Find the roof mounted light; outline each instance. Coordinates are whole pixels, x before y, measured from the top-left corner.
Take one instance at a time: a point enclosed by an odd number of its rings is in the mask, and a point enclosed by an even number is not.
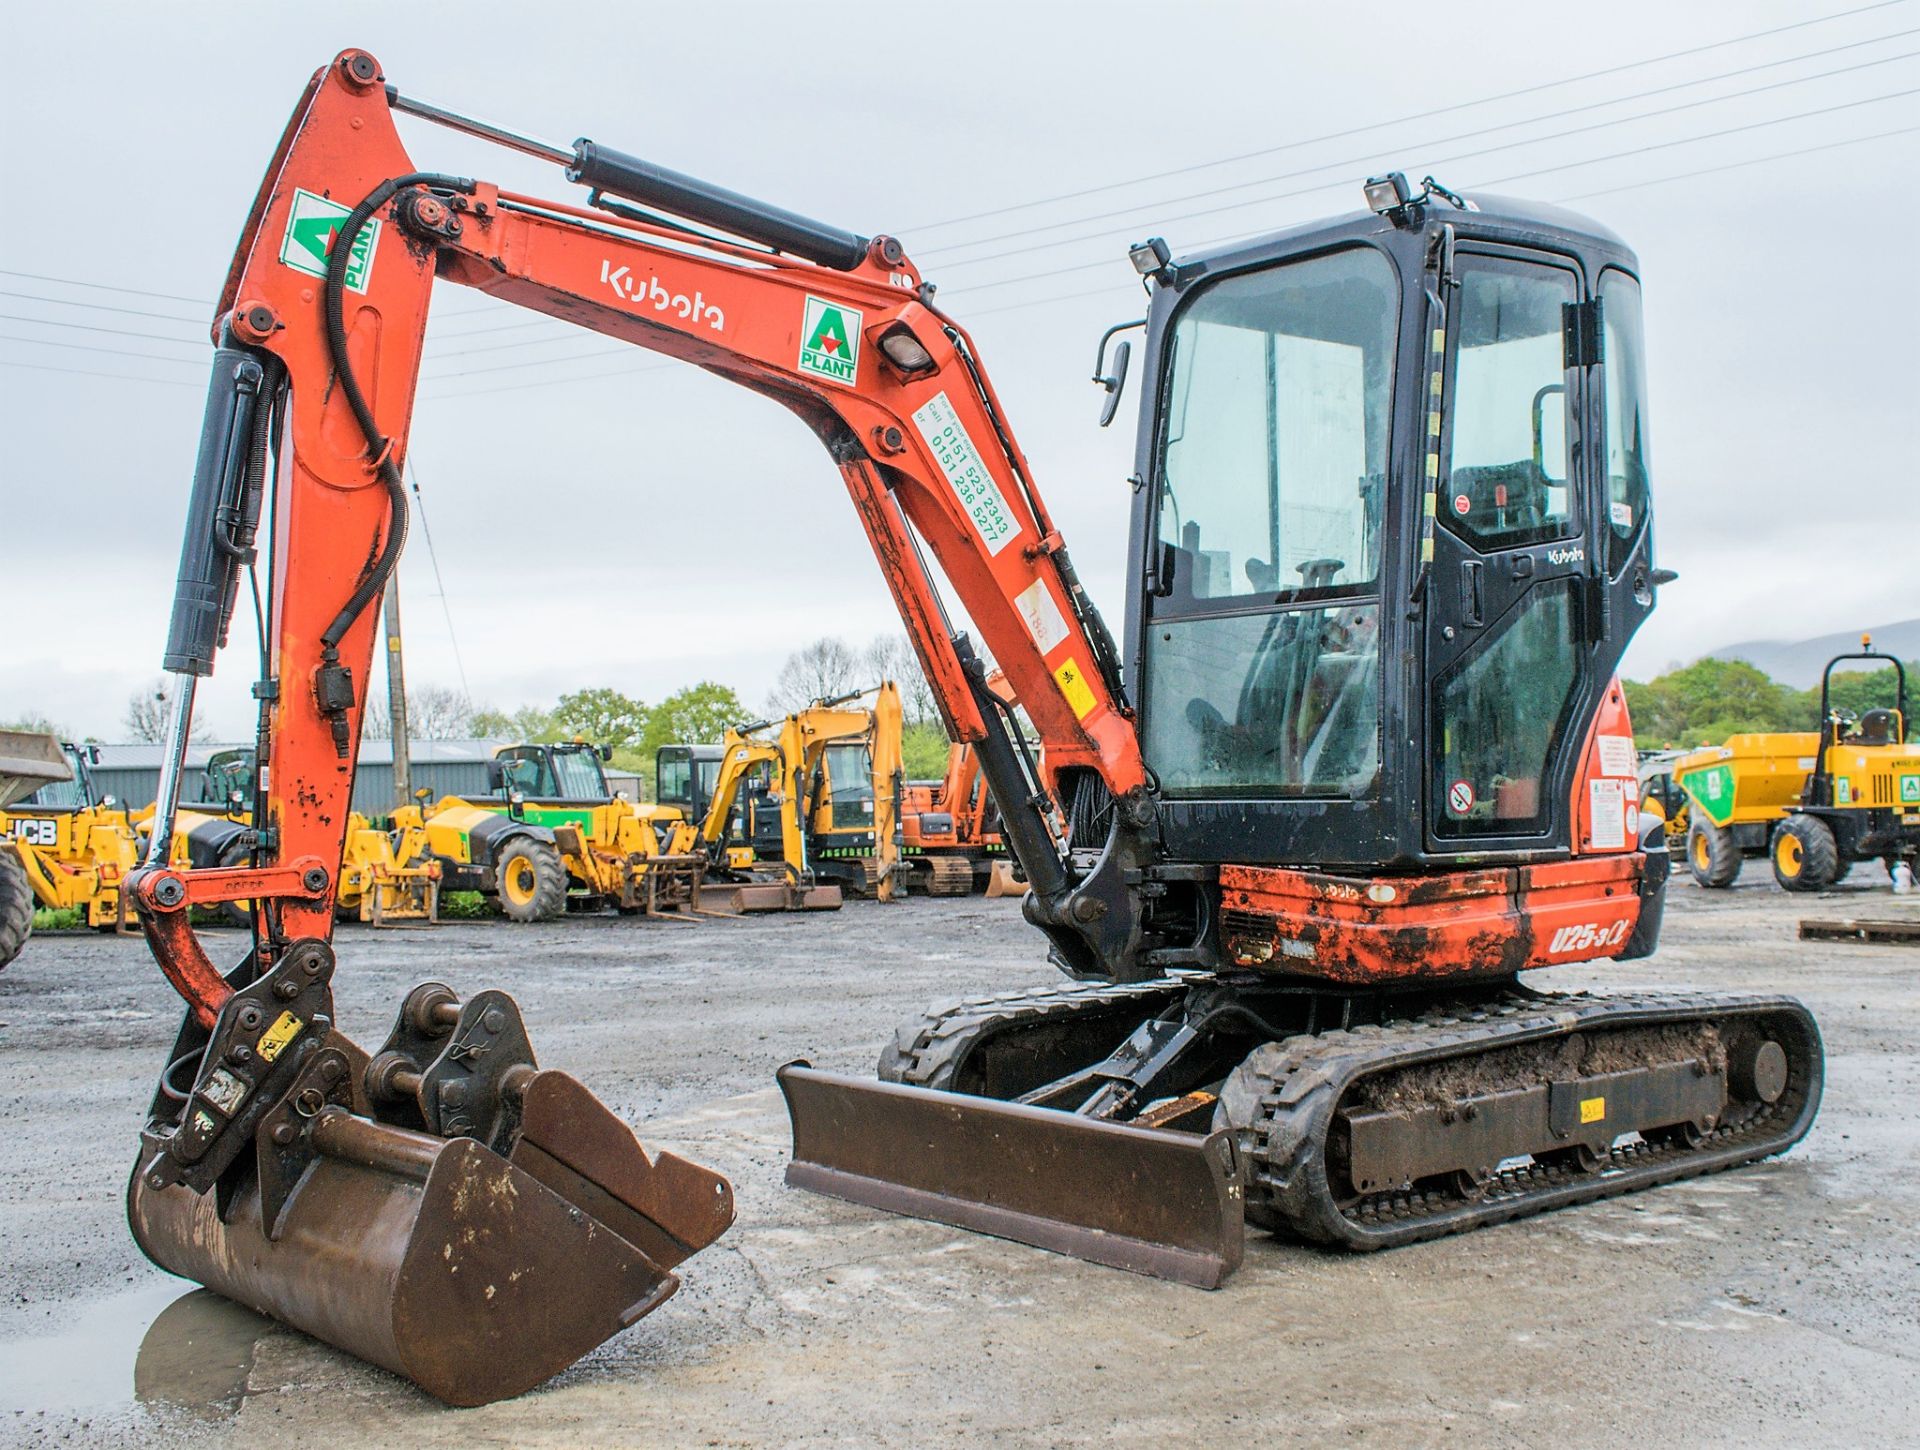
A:
[[[1129,248],[1128,256],[1137,273],[1144,278],[1164,285],[1172,279],[1171,254],[1168,244],[1161,237],[1152,237]]]
[[[1387,216],[1405,209],[1414,199],[1410,186],[1404,173],[1397,171],[1366,179],[1363,189],[1369,208],[1377,214]]]

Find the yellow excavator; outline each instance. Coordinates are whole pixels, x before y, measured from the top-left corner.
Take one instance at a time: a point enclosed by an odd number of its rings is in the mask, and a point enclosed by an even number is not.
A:
[[[891,902],[898,892],[902,717],[898,688],[890,680],[876,687],[816,702],[777,721],[766,720],[728,729],[718,750],[686,745],[663,746],[656,759],[656,794],[663,809],[680,818],[662,822],[668,856],[702,854],[709,863],[709,879],[701,889],[702,908],[748,911],[838,908],[846,892]]]

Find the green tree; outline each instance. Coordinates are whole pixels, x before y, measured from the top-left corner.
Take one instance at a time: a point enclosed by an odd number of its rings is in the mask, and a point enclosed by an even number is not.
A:
[[[936,720],[904,725],[902,746],[903,772],[907,779],[927,780],[945,778],[949,744],[944,728]]]
[[[489,707],[475,712],[470,721],[472,732],[478,738],[498,739],[519,743],[537,743],[551,740],[558,737],[551,712],[536,706],[523,705],[511,712]]]
[[[748,721],[750,714],[731,688],[712,681],[702,681],[683,688],[668,696],[650,711],[638,749],[646,756],[652,757],[662,745],[673,743],[718,743],[727,727]]]
[[[552,730],[563,738],[581,737],[592,743],[620,749],[637,749],[646,730],[650,712],[644,703],[609,687],[582,689],[562,696],[551,713]]]
[[[1802,693],[1777,683],[1750,663],[1708,658],[1645,683],[1627,681],[1625,688],[1638,742],[1646,748],[1716,743],[1735,733],[1804,730],[1813,728],[1815,712]]]

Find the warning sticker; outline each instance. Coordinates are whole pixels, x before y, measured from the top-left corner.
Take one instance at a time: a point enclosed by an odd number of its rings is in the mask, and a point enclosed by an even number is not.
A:
[[[1068,638],[1068,630],[1063,616],[1048,590],[1044,579],[1038,579],[1016,596],[1015,603],[1040,651],[1045,654]]]
[[[1460,779],[1451,783],[1448,789],[1447,800],[1449,811],[1456,816],[1464,816],[1470,812],[1475,802],[1475,793],[1473,785],[1468,780]]]
[[[1631,736],[1606,734],[1597,736],[1597,741],[1601,770],[1605,775],[1614,776],[1634,777],[1636,772],[1636,758],[1634,742]]]
[[[1616,501],[1611,503],[1609,507],[1610,518],[1613,525],[1617,528],[1625,530],[1631,529],[1633,522],[1633,510],[1630,504]]]
[[[1591,846],[1600,849],[1616,849],[1627,845],[1624,784],[1618,779],[1594,779],[1589,782]]]
[[[1606,1113],[1604,1096],[1579,1100],[1580,1121],[1583,1125],[1603,1121]]]
[[[911,415],[916,427],[948,479],[990,555],[996,555],[1021,532],[1021,525],[1011,514],[998,487],[943,390]]]
[[[1076,661],[1071,656],[1052,672],[1067,701],[1078,719],[1083,721],[1096,707],[1097,702]]]
[[[262,1034],[256,1045],[256,1052],[263,1063],[271,1064],[298,1035],[305,1025],[292,1011],[285,1011]]]
[[[1453,500],[1453,508],[1457,515],[1463,516],[1469,513],[1471,509],[1471,499],[1466,493],[1456,494]]]
[[[350,208],[301,189],[296,189],[278,260],[298,272],[324,279],[327,275],[331,249]],[[344,285],[353,292],[366,294],[382,222],[372,217],[361,226],[353,242]]]

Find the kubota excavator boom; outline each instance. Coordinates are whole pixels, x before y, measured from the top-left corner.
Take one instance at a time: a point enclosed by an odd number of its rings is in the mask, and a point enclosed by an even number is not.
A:
[[[157,1261],[461,1399],[528,1385],[664,1299],[676,1263],[723,1231],[731,1210],[724,1180],[638,1144],[572,1079],[536,1070],[509,998],[422,987],[371,1061],[331,1029],[331,906],[379,594],[405,539],[401,472],[432,282],[443,279],[665,353],[766,394],[804,419],[838,465],[954,739],[973,744],[1056,963],[1084,983],[950,1008],[904,1029],[877,1083],[784,1068],[797,1145],[789,1181],[1203,1284],[1239,1262],[1243,1217],[1363,1248],[1398,1242],[1765,1155],[1803,1134],[1819,1097],[1818,1034],[1788,999],[1543,999],[1515,985],[1523,969],[1651,950],[1665,875],[1633,831],[1633,749],[1614,665],[1653,598],[1636,262],[1622,242],[1578,217],[1377,179],[1361,215],[1178,261],[1158,239],[1133,253],[1151,293],[1124,647],[1085,595],[974,348],[895,241],[828,227],[585,140],[559,148],[412,99],[355,49],[314,76],[256,197],[214,324],[218,347],[165,665],[181,677],[154,836],[166,840],[195,678],[210,672],[267,497],[272,545],[254,864],[185,874],[154,858],[130,885],[158,959],[191,1008],[153,1110],[130,1202],[136,1233]],[[414,168],[393,126],[409,114],[552,161],[589,190],[584,207]],[[214,969],[186,924],[189,904],[252,901],[254,952],[228,972]],[[946,625],[926,555],[936,561],[1039,736],[1033,761],[970,640]],[[513,1292],[480,1302],[473,1287],[514,1263]]]

